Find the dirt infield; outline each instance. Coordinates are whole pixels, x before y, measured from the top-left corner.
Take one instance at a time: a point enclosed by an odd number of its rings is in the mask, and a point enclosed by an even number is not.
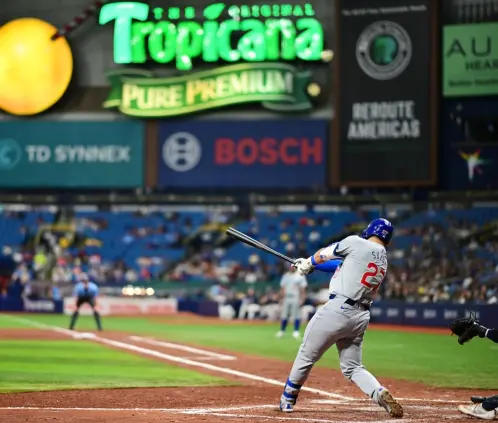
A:
[[[147,388],[45,392],[6,394],[0,395],[0,422],[16,423],[25,422],[118,423],[172,422],[215,423],[233,422],[254,423],[276,421],[329,423],[378,422],[384,423],[391,420],[384,410],[374,404],[336,370],[320,368],[313,371],[306,385],[309,391],[303,391],[294,414],[283,414],[276,409],[285,379],[290,369],[290,364],[280,361],[190,345],[171,343],[119,333],[105,332],[97,335],[92,334],[80,342],[99,342],[114,348],[122,349],[157,360],[226,378],[237,382],[238,386],[191,388]],[[424,423],[438,423],[442,421],[456,421],[467,418],[456,411],[457,402],[466,403],[471,392],[467,390],[442,390],[400,380],[381,379],[381,383],[389,387],[402,402],[405,409],[405,421]],[[69,339],[73,333],[65,331],[38,330],[0,331],[0,339]],[[474,395],[480,392],[472,391]]]

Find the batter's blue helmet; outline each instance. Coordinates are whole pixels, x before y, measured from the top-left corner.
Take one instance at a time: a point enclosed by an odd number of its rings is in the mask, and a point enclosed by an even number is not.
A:
[[[382,218],[377,218],[370,222],[366,229],[362,232],[361,237],[367,239],[373,236],[377,236],[379,238],[387,245],[390,241],[392,237],[394,229],[390,221],[386,219]]]

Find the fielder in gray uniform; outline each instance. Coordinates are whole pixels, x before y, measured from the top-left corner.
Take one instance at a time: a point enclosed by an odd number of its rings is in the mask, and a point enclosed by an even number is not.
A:
[[[294,328],[293,337],[297,340],[300,336],[299,330],[300,328],[300,310],[305,298],[305,291],[308,284],[305,276],[298,273],[296,267],[292,266],[282,277],[280,284],[281,288],[281,297],[282,301],[281,306],[281,326],[280,331],[275,335],[281,338],[284,334],[289,320],[293,322]]]
[[[391,239],[393,231],[392,223],[385,219],[374,219],[360,236],[350,236],[319,251],[307,259],[302,258],[295,261],[295,265],[300,275],[309,274],[316,266],[333,259],[343,258],[343,263],[336,271],[330,282],[328,302],[318,310],[308,325],[301,345],[284,389],[280,402],[280,410],[284,412],[292,412],[301,388],[307,379],[313,366],[331,346],[335,344],[339,353],[340,365],[343,375],[354,383],[377,404],[386,409],[390,416],[399,418],[403,416],[403,409],[387,389],[380,384],[374,376],[362,366],[362,347],[364,334],[368,326],[370,318],[370,307],[376,292],[384,278],[387,271],[387,260],[386,247]]]

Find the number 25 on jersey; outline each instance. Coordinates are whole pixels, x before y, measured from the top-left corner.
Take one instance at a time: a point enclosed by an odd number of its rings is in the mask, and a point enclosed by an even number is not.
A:
[[[375,263],[372,262],[367,265],[368,271],[364,273],[361,280],[361,284],[374,291],[376,291],[380,286],[385,276],[385,269],[379,266]]]

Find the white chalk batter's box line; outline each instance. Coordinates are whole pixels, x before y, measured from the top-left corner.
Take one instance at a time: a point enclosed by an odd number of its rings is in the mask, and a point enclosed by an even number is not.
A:
[[[205,350],[174,343],[156,340],[157,339],[137,336],[131,336],[129,337],[132,341],[144,343],[150,345],[162,347],[169,349],[177,350],[186,352],[202,356],[206,356],[203,358],[197,357],[194,359],[201,360],[236,360],[236,357],[224,354],[215,353],[210,351]]]
[[[219,408],[170,409],[138,408],[77,408],[67,407],[63,408],[59,407],[0,407],[0,410],[19,411],[33,411],[66,412],[70,411],[89,412],[142,412],[151,413],[158,412],[176,414],[213,416],[223,418],[258,419],[264,420],[293,421],[324,423],[367,423],[372,421],[344,420],[338,414],[336,417],[342,420],[333,419],[287,415],[263,414],[262,411],[267,410],[277,411],[277,407],[273,404],[261,404]],[[349,411],[377,411],[381,413],[385,413],[385,411],[379,407],[368,407],[349,408]],[[435,406],[406,406],[407,410],[428,409],[443,411],[447,408],[443,408]],[[453,409],[448,409],[455,412],[455,414],[446,414],[444,418],[454,420],[467,417],[458,413]],[[319,411],[323,412],[340,410],[330,410],[315,408],[311,408],[304,406],[298,410],[305,412],[308,411]],[[427,419],[428,415],[422,415],[416,418],[406,418],[402,420],[405,422],[414,422]],[[384,419],[382,420],[376,420],[375,423],[392,423],[392,419]],[[249,414],[250,410],[254,410],[257,414]],[[248,413],[241,413],[241,411],[247,411]]]

